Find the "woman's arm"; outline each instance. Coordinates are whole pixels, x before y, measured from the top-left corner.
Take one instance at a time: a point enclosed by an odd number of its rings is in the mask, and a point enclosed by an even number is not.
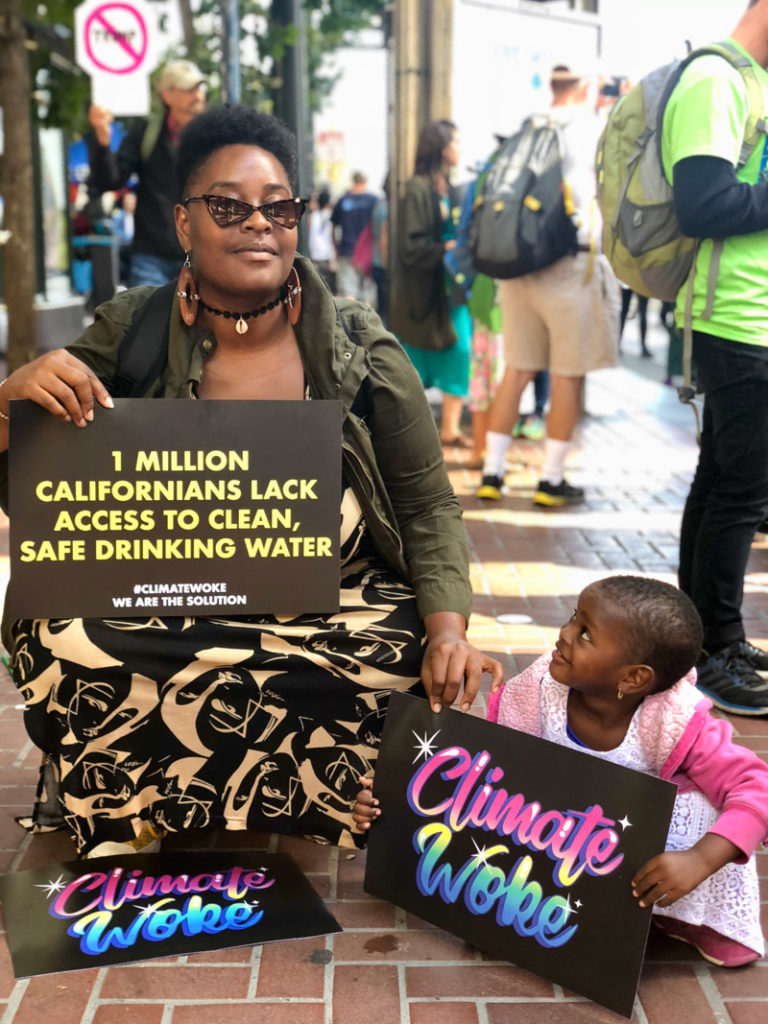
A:
[[[383,334],[371,345],[369,382],[372,409],[368,423],[377,466],[402,539],[404,555],[428,639],[421,677],[435,710],[453,703],[464,683],[462,708],[467,709],[475,698],[483,671],[492,672],[494,685],[502,680],[502,667],[470,645],[466,639],[466,627],[473,599],[469,582],[466,537],[461,510],[447,476],[435,423],[419,378],[401,346],[388,334]]]

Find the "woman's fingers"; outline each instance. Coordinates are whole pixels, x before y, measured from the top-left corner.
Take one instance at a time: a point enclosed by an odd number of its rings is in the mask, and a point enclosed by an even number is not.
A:
[[[79,426],[84,426],[93,419],[94,400],[108,409],[113,406],[112,400],[104,386],[89,367],[64,350],[58,350],[42,357],[18,371],[7,382],[8,398],[27,398],[34,401],[53,415],[64,420],[70,420]]]
[[[469,710],[477,696],[484,671],[492,674],[492,688],[497,689],[503,678],[503,668],[499,662],[483,654],[465,641],[449,641],[430,644],[423,664],[421,677],[429,698],[433,711],[440,711],[443,706],[451,706],[456,700],[463,684],[464,690],[460,707],[462,711]]]

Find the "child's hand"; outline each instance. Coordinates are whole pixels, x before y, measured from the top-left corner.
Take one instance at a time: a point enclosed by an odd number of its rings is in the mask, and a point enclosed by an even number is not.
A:
[[[655,904],[661,907],[669,906],[698,886],[711,872],[705,858],[693,848],[685,851],[664,853],[651,859],[638,872],[632,880],[632,895],[639,899],[639,905],[644,908]]]
[[[359,781],[364,788],[358,793],[353,810],[353,820],[359,829],[364,830],[369,829],[372,822],[381,815],[378,801],[371,792],[373,783],[372,778],[361,778]]]
[[[701,882],[726,864],[745,856],[744,852],[728,839],[715,833],[708,832],[689,850],[677,852],[666,852],[648,861],[638,872],[632,882],[633,895],[640,900],[640,906],[644,907],[656,904],[661,907],[669,906],[698,886]]]

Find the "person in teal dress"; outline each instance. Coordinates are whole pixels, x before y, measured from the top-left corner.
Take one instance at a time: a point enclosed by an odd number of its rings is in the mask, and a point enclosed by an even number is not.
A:
[[[454,277],[445,265],[445,256],[456,248],[452,209],[452,197],[458,209],[458,196],[450,188],[449,173],[459,160],[458,138],[455,125],[447,121],[431,121],[422,131],[418,141],[414,177],[407,182],[400,222],[401,226],[394,277],[390,327],[403,345],[426,388],[438,388],[443,394],[440,437],[443,444],[472,445],[460,432],[461,411],[469,389],[472,323],[467,304],[466,288],[462,283],[460,274]]]

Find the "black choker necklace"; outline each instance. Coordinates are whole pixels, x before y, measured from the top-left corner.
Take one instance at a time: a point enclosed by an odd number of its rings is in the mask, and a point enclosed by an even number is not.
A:
[[[217,309],[212,307],[207,304],[200,298],[198,298],[199,307],[215,315],[224,317],[226,319],[236,319],[235,330],[241,335],[247,332],[249,319],[262,315],[275,308],[281,303],[285,301],[285,296],[282,291],[279,296],[258,309],[243,313]]]

